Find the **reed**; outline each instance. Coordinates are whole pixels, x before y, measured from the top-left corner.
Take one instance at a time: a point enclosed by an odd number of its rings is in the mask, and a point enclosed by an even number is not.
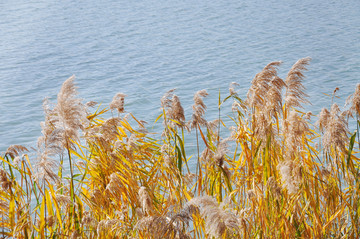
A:
[[[20,145],[12,145],[1,155],[0,180],[0,234],[5,238],[359,238],[360,212],[359,142],[360,86],[356,86],[353,94],[348,98],[343,108],[331,101],[331,109],[323,108],[317,117],[310,112],[302,112],[302,104],[309,103],[303,83],[310,58],[303,58],[295,63],[283,81],[277,71],[282,62],[272,62],[256,75],[244,101],[236,90],[236,82],[230,85],[229,94],[222,99],[219,93],[219,116],[212,120],[205,119],[207,91],[203,90],[195,92],[192,119],[186,122],[184,109],[174,89],[167,92],[161,100],[162,112],[155,122],[162,121],[161,132],[149,132],[144,122],[125,110],[125,94],[117,93],[108,107],[102,107],[94,102],[84,103],[78,98],[73,76],[65,81],[58,95],[56,103],[44,102],[45,121],[41,123],[43,135],[39,138],[37,149],[30,150]],[[225,124],[220,112],[231,103],[231,123]],[[357,130],[351,133],[348,125],[354,122]],[[195,152],[189,150],[189,145],[196,145]],[[110,113],[111,118],[105,118],[106,112]],[[189,163],[197,167],[190,168]]]

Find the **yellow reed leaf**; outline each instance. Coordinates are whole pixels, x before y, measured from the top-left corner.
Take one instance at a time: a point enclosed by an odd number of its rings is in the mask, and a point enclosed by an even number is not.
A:
[[[43,238],[45,238],[45,234],[44,230],[46,222],[45,221],[45,208],[46,206],[45,201],[45,197],[42,201],[40,208],[40,213],[39,230],[42,237]]]
[[[12,230],[15,226],[15,199],[16,198],[12,197],[9,204],[9,219],[10,227]]]
[[[52,185],[50,184],[49,183],[49,187],[52,199],[53,199],[53,204],[55,208],[56,212],[56,216],[58,220],[59,225],[60,223],[60,228],[62,228],[62,226],[61,211],[59,205],[56,199],[55,193]]]
[[[342,214],[345,208],[343,205],[342,208],[341,208],[330,217],[328,221],[323,227],[322,230],[324,234],[327,228],[338,216]]]

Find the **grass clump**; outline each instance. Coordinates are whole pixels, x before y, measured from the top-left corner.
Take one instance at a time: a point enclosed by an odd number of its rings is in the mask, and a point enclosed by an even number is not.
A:
[[[162,132],[155,136],[147,131],[146,124],[124,109],[126,95],[118,92],[108,107],[91,110],[97,103],[91,102],[85,104],[78,98],[73,76],[65,81],[58,95],[56,105],[44,102],[45,120],[42,124],[42,135],[38,141],[36,156],[23,146],[13,145],[1,156],[0,183],[0,234],[6,238],[251,238],[359,238],[360,202],[359,159],[355,156],[359,149],[359,130],[350,135],[348,127],[349,117],[354,117],[359,126],[360,92],[359,84],[347,101],[350,109],[343,110],[336,104],[322,110],[315,125],[311,123],[312,112],[301,112],[303,104],[309,103],[303,84],[304,74],[311,58],[303,58],[294,64],[284,81],[278,76],[277,69],[282,62],[272,62],[255,76],[245,99],[241,99],[235,89],[236,84],[231,84],[229,95],[218,103],[219,117],[212,122],[205,119],[206,107],[203,99],[209,95],[205,90],[197,91],[194,97],[193,114],[190,121],[185,120],[184,110],[174,89],[167,92],[161,100],[162,112],[156,121],[162,121]],[[232,127],[227,127],[219,115],[224,103],[232,100]],[[196,144],[195,154],[188,156],[188,145]],[[111,112],[111,118],[103,118],[105,112]],[[186,141],[186,134],[192,134],[191,142]],[[190,160],[197,167],[190,169],[189,164]]]

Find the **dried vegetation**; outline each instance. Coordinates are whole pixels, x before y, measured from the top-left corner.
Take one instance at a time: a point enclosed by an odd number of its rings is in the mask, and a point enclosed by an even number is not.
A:
[[[184,110],[174,89],[167,92],[161,100],[162,112],[156,121],[162,120],[163,131],[154,136],[148,132],[143,121],[138,120],[130,113],[126,114],[125,94],[117,93],[109,106],[103,109],[99,107],[91,112],[89,108],[96,106],[95,101],[84,105],[77,95],[73,76],[65,81],[58,95],[56,104],[44,103],[45,120],[42,124],[42,134],[35,154],[22,146],[14,145],[1,155],[0,184],[0,234],[6,238],[347,238],[360,238],[360,189],[359,160],[356,154],[359,149],[359,130],[351,134],[348,128],[349,117],[354,117],[357,125],[360,112],[360,85],[356,85],[355,92],[347,100],[349,110],[343,110],[336,104],[322,110],[315,125],[310,123],[311,112],[305,113],[301,111],[303,104],[309,103],[303,83],[306,68],[311,58],[304,58],[295,63],[284,80],[278,76],[277,69],[282,62],[272,62],[256,75],[243,102],[235,88],[237,83],[230,84],[229,95],[222,100],[219,95],[219,114],[225,102],[232,101],[232,126],[228,128],[220,117],[211,121],[206,120],[205,90],[195,92],[192,119],[186,122]],[[189,155],[188,145],[196,145],[196,151]],[[103,114],[108,111],[113,117],[104,120]],[[190,141],[185,142],[185,134],[191,134]],[[219,137],[228,134],[227,138]]]

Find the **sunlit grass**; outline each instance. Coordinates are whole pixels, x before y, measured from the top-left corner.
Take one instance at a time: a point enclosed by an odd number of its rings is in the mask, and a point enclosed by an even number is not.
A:
[[[348,100],[348,108],[333,104],[330,109],[324,108],[318,116],[302,111],[302,105],[309,102],[302,83],[310,58],[303,58],[294,64],[284,80],[278,76],[277,69],[282,62],[272,62],[256,75],[246,96],[241,96],[236,90],[236,84],[232,84],[227,96],[209,96],[204,89],[195,93],[192,119],[186,121],[181,103],[174,90],[167,92],[161,100],[162,112],[155,122],[162,127],[161,132],[148,132],[145,123],[124,110],[125,94],[118,93],[108,107],[98,106],[93,101],[85,105],[78,99],[73,76],[64,82],[54,106],[44,102],[45,120],[42,124],[42,133],[35,153],[20,145],[13,145],[1,156],[0,183],[1,235],[7,238],[253,238],[359,238],[360,218],[360,191],[359,160],[355,155],[359,150],[359,132],[349,132],[348,126],[349,118],[356,118],[350,122],[359,123],[358,116],[360,112],[360,85],[356,86],[355,92]],[[218,97],[219,116],[211,121],[206,120],[205,97]],[[226,102],[232,102],[231,127],[226,126],[220,115]],[[196,150],[188,151],[188,145],[196,145]],[[194,135],[188,139],[187,134]]]

